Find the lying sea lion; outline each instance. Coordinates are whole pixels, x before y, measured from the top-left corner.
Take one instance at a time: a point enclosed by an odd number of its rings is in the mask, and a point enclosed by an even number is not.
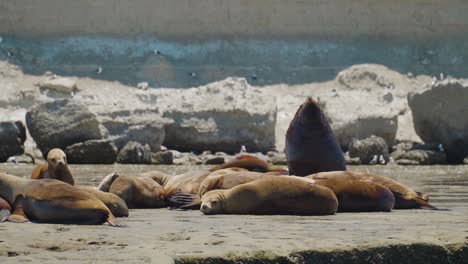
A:
[[[213,190],[205,194],[202,198],[202,203],[200,209],[204,214],[281,214],[304,215],[326,215],[333,214],[337,211],[338,203],[336,196],[330,189],[316,185],[313,181],[309,181],[303,178],[288,176],[273,176],[266,177],[225,190]]]
[[[12,207],[13,211],[7,220],[13,222],[25,222],[31,220],[39,222],[52,223],[79,224],[101,224],[106,222],[113,226],[124,226],[117,223],[112,213],[102,202],[92,195],[85,191],[80,190],[69,184],[53,179],[30,180],[6,174],[0,174],[0,196],[4,198]]]
[[[235,167],[239,168],[243,168],[250,171],[265,172],[277,172],[285,174],[289,172],[281,166],[277,166],[270,164],[263,160],[255,156],[249,155],[241,155],[232,160],[227,162],[220,165],[215,166],[209,170],[214,171],[229,168]]]
[[[365,173],[354,172],[348,171],[337,171],[333,172],[324,172],[310,175],[305,178],[310,178],[315,180],[319,183],[320,181],[334,178],[338,178],[342,179],[345,178],[354,180],[358,180],[362,182],[371,182],[385,187],[389,189],[393,194],[395,198],[395,202],[394,209],[413,209],[417,208],[432,209],[437,210],[439,209],[429,204],[427,195],[416,192],[407,186],[396,181],[390,178],[384,176]]]
[[[104,203],[109,209],[115,217],[128,217],[129,215],[128,207],[125,201],[118,196],[112,193],[100,191],[97,188],[89,186],[85,186],[79,185],[81,186],[74,186],[79,189],[87,192],[93,195],[98,199]]]
[[[266,176],[273,176],[268,174],[258,172],[248,171],[233,171],[232,168],[229,169],[218,170],[206,177],[200,185],[197,195],[201,197],[207,192],[212,190],[221,189],[229,189],[242,184],[257,180]],[[222,173],[216,173],[220,171]]]
[[[391,211],[394,205],[395,200],[394,196],[390,190],[380,185],[370,182],[365,182],[343,177],[331,177],[329,178],[316,180],[316,184],[331,189],[337,197],[339,203],[338,212],[361,212],[384,211]],[[214,175],[210,175],[201,183],[198,195],[201,197],[208,191],[218,189],[229,189],[241,184],[253,181],[270,175],[262,173],[252,172],[237,172],[228,174]],[[175,199],[183,200],[193,203],[198,199],[196,197],[192,197],[190,202],[190,196],[186,194],[178,194],[172,198]]]
[[[346,165],[345,159],[337,139],[334,134],[324,114],[316,101],[309,97],[299,108],[289,126],[286,136],[286,144],[285,151],[290,175],[301,176],[306,176],[314,173],[326,171],[346,171]]]
[[[47,163],[40,165],[36,166],[32,173],[31,179],[55,179],[74,185],[74,180],[72,175],[68,167],[66,155],[61,149],[56,148],[49,151],[47,157]]]
[[[166,206],[165,197],[165,191],[161,185],[149,177],[139,177],[117,174],[119,173],[112,173],[103,179],[97,188],[99,191],[112,193],[123,199],[129,208],[158,208]]]

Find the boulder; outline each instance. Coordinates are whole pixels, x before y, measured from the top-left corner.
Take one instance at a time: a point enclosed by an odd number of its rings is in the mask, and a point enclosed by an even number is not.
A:
[[[62,99],[49,102],[41,103],[31,108],[26,115],[26,122],[31,135],[34,139],[38,147],[42,152],[45,157],[51,148],[60,148],[64,149],[68,146],[81,142],[94,139],[102,139],[106,133],[105,129],[101,126],[95,114],[91,113],[89,109],[84,104],[67,99]]]
[[[173,121],[166,126],[166,136],[164,145],[172,149],[201,152],[205,150],[222,151],[236,153],[244,144],[249,151],[257,151],[266,152],[275,148],[275,133],[276,111],[275,98],[262,90],[251,87],[244,78],[228,78],[228,79],[201,87],[176,91],[172,89],[157,89],[163,94],[159,101],[159,109],[164,109],[163,117]]]
[[[68,163],[73,164],[111,164],[115,163],[117,159],[118,151],[117,147],[112,141],[108,140],[88,140],[88,141],[77,143],[69,146],[64,150],[67,156]]]
[[[77,91],[77,85],[75,80],[71,78],[62,77],[56,78],[49,79],[39,84],[40,90],[45,93],[50,97],[70,97],[74,94],[73,93]]]
[[[372,135],[372,136],[366,139],[361,140],[353,139],[348,148],[349,152],[349,158],[359,158],[362,164],[386,164],[389,160],[389,153],[388,149],[389,149],[387,144],[383,138]]]
[[[324,105],[324,109],[332,128],[336,135],[343,149],[346,150],[352,139],[363,139],[373,135],[383,138],[390,146],[394,144],[396,140],[399,123],[399,116],[408,111],[406,95],[407,97],[408,90],[412,88],[411,84],[407,77],[380,65],[364,64],[353,66],[339,73],[336,79],[336,85],[333,90],[326,93],[320,94],[320,100]],[[404,125],[409,130],[413,129],[406,121]],[[407,132],[405,133],[409,136],[415,133]],[[400,117],[402,122],[407,120]]]
[[[441,144],[424,144],[413,142],[402,142],[392,147],[393,151],[390,156],[395,160],[396,160],[397,164],[404,165],[422,165],[445,164],[446,162],[446,155],[443,148],[442,148]],[[412,161],[411,163],[408,161]]]
[[[442,152],[438,152],[431,150],[425,150],[417,149],[415,150],[411,150],[403,154],[400,159],[411,160],[415,161],[420,165],[424,165],[445,164],[446,162],[446,154]]]
[[[161,151],[152,154],[152,164],[157,164],[172,165],[174,159],[173,154],[171,151],[165,150],[166,151]]]
[[[0,162],[5,162],[9,157],[18,155],[23,154],[24,150],[23,144],[26,139],[26,131],[24,125],[20,122],[0,122]]]
[[[117,162],[123,164],[151,164],[152,160],[152,155],[150,147],[148,144],[143,145],[137,142],[130,141],[121,149],[119,153],[117,158]]]
[[[447,154],[447,162],[454,164],[462,163],[468,152],[468,80],[446,79],[446,80],[435,82],[425,90],[413,93],[408,96],[409,104],[411,108],[416,131],[424,142],[441,142]]]
[[[145,124],[143,125],[125,126],[122,131],[117,134],[111,135],[111,138],[115,143],[119,149],[122,149],[127,142],[132,141],[137,142],[143,145],[148,144],[152,152],[157,152],[161,150],[161,145],[164,140],[165,136],[165,132],[164,128],[162,124]]]

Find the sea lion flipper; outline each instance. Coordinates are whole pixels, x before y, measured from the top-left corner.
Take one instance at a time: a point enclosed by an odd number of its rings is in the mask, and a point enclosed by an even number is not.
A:
[[[112,213],[109,211],[108,217],[106,221],[110,226],[115,227],[127,227],[129,226],[124,223],[118,222]]]
[[[171,195],[166,198],[168,202],[169,202],[172,209],[191,209],[191,208],[199,206],[201,204],[201,200],[199,196],[194,194],[187,193],[181,192],[176,192],[175,194]]]
[[[18,203],[16,206],[14,211],[9,215],[7,219],[9,222],[20,223],[28,222],[29,220],[25,215],[23,207],[21,203]]]
[[[7,219],[11,214],[10,210],[9,210],[4,209],[0,211],[0,222],[5,222]]]

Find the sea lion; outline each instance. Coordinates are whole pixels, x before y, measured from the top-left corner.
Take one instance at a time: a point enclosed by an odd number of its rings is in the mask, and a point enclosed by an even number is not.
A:
[[[128,207],[125,201],[118,196],[112,193],[100,191],[95,187],[78,185],[80,186],[74,186],[79,189],[87,192],[93,195],[98,199],[104,203],[109,209],[115,217],[128,217],[129,215]]]
[[[249,155],[241,155],[225,163],[212,167],[209,171],[214,171],[233,167],[242,168],[246,169],[250,171],[265,172],[276,172],[286,174],[289,172],[281,166],[277,166],[270,164],[263,160],[255,156]]]
[[[384,176],[366,173],[353,172],[349,171],[336,171],[334,172],[323,172],[307,176],[306,178],[310,178],[316,180],[318,183],[323,180],[334,178],[345,178],[354,180],[358,180],[362,182],[371,182],[385,187],[389,189],[393,194],[395,198],[395,202],[394,209],[412,209],[421,208],[426,209],[441,210],[429,204],[427,195],[416,192],[409,187],[390,178]]]
[[[206,192],[217,189],[228,189],[232,188],[241,184],[247,183],[267,176],[271,176],[273,175],[258,172],[248,171],[237,171],[230,169],[225,169],[216,171],[205,178],[200,185],[197,195],[201,198]]]
[[[393,193],[388,189],[380,185],[370,182],[365,182],[343,177],[330,177],[328,178],[316,180],[316,184],[325,187],[330,188],[336,195],[339,203],[338,212],[362,212],[385,211],[391,211],[394,205],[395,199]],[[269,176],[268,174],[255,172],[236,172],[227,174],[215,175],[210,175],[201,183],[198,195],[201,197],[208,191],[218,189],[229,189],[239,185]],[[172,199],[184,200],[188,202],[194,203],[198,198],[192,197],[190,201],[190,196],[186,194],[179,194]]]
[[[60,149],[56,148],[49,151],[47,157],[47,163],[40,165],[36,166],[32,173],[31,179],[55,179],[74,185],[74,180],[72,175],[68,167],[67,158],[65,153]]]
[[[124,175],[117,173],[112,173],[104,178],[97,188],[99,191],[112,193],[123,199],[129,208],[158,208],[166,206],[165,197],[165,190],[159,183],[148,177],[139,177]]]
[[[281,214],[304,215],[326,215],[333,214],[337,211],[338,203],[336,196],[330,189],[316,185],[314,181],[310,181],[303,178],[288,176],[269,176],[225,190],[213,190],[205,194],[202,198],[202,203],[200,209],[204,214]]]
[[[92,195],[85,191],[80,190],[69,184],[53,179],[30,180],[6,174],[0,174],[0,196],[4,198],[11,206],[13,210],[12,214],[6,220],[13,222],[25,222],[30,220],[47,223],[84,224],[101,224],[106,222],[113,226],[124,226],[117,223],[112,213],[102,202]]]
[[[314,173],[326,171],[346,171],[346,165],[345,159],[337,139],[334,134],[324,114],[316,101],[309,97],[299,108],[289,126],[286,136],[286,144],[285,151],[290,175],[301,176],[306,176]]]

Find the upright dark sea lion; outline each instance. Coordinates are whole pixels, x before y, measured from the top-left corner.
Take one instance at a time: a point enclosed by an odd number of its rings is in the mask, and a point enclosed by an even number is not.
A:
[[[324,215],[333,214],[337,211],[338,203],[336,196],[330,189],[319,186],[304,178],[289,176],[269,176],[225,190],[213,190],[205,194],[202,198],[202,203],[200,209],[204,214],[280,214],[303,215]]]
[[[270,164],[263,160],[255,156],[249,155],[241,155],[232,160],[220,165],[214,167],[209,170],[214,171],[222,169],[237,167],[238,168],[242,168],[250,171],[263,172],[277,172],[286,174],[289,172],[281,166],[277,166]]]
[[[342,171],[346,170],[346,164],[343,153],[335,136],[323,112],[316,101],[311,98],[309,98],[300,106],[291,122],[286,135],[286,144],[285,151],[290,175],[302,176],[306,176],[314,173],[326,171]]]
[[[32,173],[31,179],[55,179],[74,185],[74,180],[72,175],[68,167],[66,155],[61,149],[56,148],[49,151],[47,157],[47,163],[39,165],[35,168]]]
[[[29,220],[48,223],[83,224],[101,224],[107,222],[113,226],[124,226],[116,223],[113,215],[109,209],[99,200],[94,196],[85,191],[80,190],[69,184],[56,180],[52,179],[30,180],[6,174],[0,174],[0,196],[4,198],[12,207],[13,211],[7,219],[12,222],[25,222]]]
[[[316,180],[318,184],[323,181],[334,179],[340,179],[357,180],[363,182],[369,182],[383,186],[389,189],[393,194],[395,198],[395,202],[394,209],[413,209],[418,208],[438,210],[439,209],[429,204],[427,195],[416,192],[409,187],[390,178],[384,176],[365,173],[346,171],[336,171],[334,172],[323,172],[307,176],[306,178],[310,178]]]

